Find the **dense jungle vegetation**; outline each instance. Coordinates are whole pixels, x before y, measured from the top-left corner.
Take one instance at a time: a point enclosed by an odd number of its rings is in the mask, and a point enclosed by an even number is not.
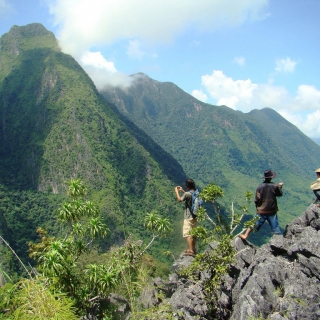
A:
[[[180,236],[181,210],[177,202],[173,200],[175,183],[185,175],[181,166],[143,133],[132,124],[129,128],[107,104],[97,91],[91,80],[73,58],[60,52],[53,34],[47,31],[42,25],[34,24],[23,27],[14,27],[1,38],[0,65],[1,70],[0,89],[1,102],[0,109],[0,183],[2,194],[1,231],[7,234],[14,249],[25,258],[26,241],[34,239],[34,231],[39,227],[48,227],[56,236],[61,231],[52,220],[65,191],[65,181],[71,178],[81,178],[88,186],[88,196],[98,204],[103,217],[112,231],[112,235],[105,240],[100,240],[99,245],[104,250],[114,243],[120,243],[131,233],[135,239],[146,239],[143,224],[144,214],[154,210],[173,220],[174,234],[151,247],[151,253],[164,262],[169,259],[161,253],[169,249],[179,252],[184,244]],[[163,158],[164,162],[160,164],[155,160]]]
[[[28,242],[29,257],[35,261],[35,267],[26,266],[4,238],[0,235],[0,241],[5,245],[2,253],[7,256],[11,255],[23,270],[24,278],[14,277],[0,269],[0,319],[76,319],[87,314],[100,319],[117,319],[115,307],[110,301],[110,294],[119,294],[127,299],[130,305],[131,319],[153,319],[155,310],[142,308],[139,297],[153,277],[160,276],[164,277],[168,271],[147,253],[149,248],[155,244],[158,238],[165,237],[172,232],[172,224],[170,220],[153,211],[145,215],[143,225],[149,242],[138,241],[129,235],[121,245],[114,244],[108,251],[102,250],[93,242],[98,238],[104,238],[112,232],[103,220],[98,206],[87,198],[87,189],[81,180],[73,179],[68,182],[67,195],[56,214],[56,223],[60,225],[59,236],[53,236],[44,228],[37,228],[38,239]],[[215,212],[213,219],[209,217],[207,210],[203,207],[198,211],[199,226],[192,231],[200,243],[199,249],[201,250],[189,267],[179,271],[186,276],[195,279],[200,271],[210,267],[213,273],[212,278],[206,284],[206,290],[212,293],[218,287],[223,276],[227,271],[234,258],[234,253],[231,243],[234,233],[240,225],[243,217],[247,212],[247,207],[243,205],[241,213],[233,211],[229,219],[221,214],[217,204],[217,199],[224,196],[223,189],[211,183],[200,194],[203,200],[212,204]],[[218,242],[215,250],[202,252],[202,248],[212,242]],[[161,310],[162,317],[170,319],[173,315],[170,309]],[[249,203],[252,195],[249,191],[245,196]],[[254,218],[251,222],[247,226],[254,224]],[[173,256],[172,251],[166,253]]]
[[[222,239],[219,252],[210,257],[199,255],[195,265],[205,267],[202,258],[221,262],[221,256],[228,262],[232,259],[231,237],[241,230],[243,223],[250,224],[255,210],[252,202],[246,203],[246,215],[242,217],[245,194],[253,193],[262,180],[263,170],[270,168],[278,174],[276,181],[284,180],[284,195],[279,201],[279,220],[282,228],[305,209],[314,199],[308,185],[314,178],[313,170],[319,166],[320,148],[273,110],[256,110],[246,114],[223,107],[211,106],[198,101],[173,84],[157,82],[142,74],[135,75],[134,84],[125,92],[115,88],[99,93],[88,76],[71,56],[62,53],[53,34],[37,23],[22,27],[15,26],[0,39],[0,234],[0,266],[1,272],[0,307],[5,310],[9,319],[28,319],[26,310],[34,310],[35,304],[52,305],[51,309],[42,310],[44,319],[53,319],[53,310],[58,319],[71,319],[92,309],[95,301],[100,304],[99,316],[105,319],[112,318],[113,310],[103,303],[110,292],[116,292],[126,297],[136,313],[138,295],[152,276],[166,275],[173,260],[186,246],[181,236],[183,207],[175,200],[174,185],[183,185],[186,178],[193,177],[207,202],[202,216],[203,225],[196,230],[200,249],[210,241]],[[250,240],[261,246],[270,235],[269,226],[265,225],[257,234],[250,235]],[[218,284],[227,264],[222,264],[208,290]],[[208,191],[217,190],[215,186],[223,190],[223,197]],[[192,268],[184,273],[192,278],[196,270]],[[239,222],[235,231],[230,226],[230,221]]]

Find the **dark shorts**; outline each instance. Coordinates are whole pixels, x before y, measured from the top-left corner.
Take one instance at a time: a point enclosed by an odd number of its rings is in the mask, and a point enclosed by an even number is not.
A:
[[[273,233],[277,234],[281,234],[281,230],[278,223],[277,213],[273,213],[275,214],[257,214],[257,216],[259,219],[256,223],[254,229],[254,230],[258,231],[264,223],[267,220]]]

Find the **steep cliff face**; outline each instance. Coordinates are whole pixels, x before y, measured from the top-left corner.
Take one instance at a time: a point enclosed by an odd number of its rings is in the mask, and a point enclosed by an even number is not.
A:
[[[15,26],[0,38],[0,184],[1,214],[6,218],[6,223],[0,223],[0,234],[14,234],[13,248],[23,255],[27,250],[27,242],[34,239],[36,227],[52,227],[46,222],[54,220],[54,212],[61,202],[60,195],[65,195],[65,182],[71,178],[81,178],[89,189],[89,195],[100,207],[103,217],[112,231],[109,238],[100,245],[105,248],[124,238],[124,234],[133,234],[142,239],[147,238],[143,223],[144,216],[153,209],[177,222],[181,214],[178,202],[173,200],[173,187],[186,178],[182,168],[170,155],[165,152],[144,133],[133,125],[124,123],[97,91],[92,81],[76,61],[70,56],[60,52],[55,36],[38,23],[21,27]],[[162,240],[182,243],[181,237]],[[159,240],[158,251],[162,250],[162,244]],[[51,201],[53,210],[46,205]],[[40,208],[35,215],[33,208]],[[19,197],[19,192],[25,192],[23,196]],[[43,200],[46,195],[48,201]],[[177,231],[179,226],[174,225]]]
[[[225,275],[219,292],[215,292],[215,298],[204,293],[203,286],[203,281],[210,276],[210,270],[205,273],[199,273],[199,280],[195,282],[179,277],[177,273],[173,273],[168,281],[163,281],[155,278],[153,291],[149,291],[148,298],[142,299],[145,306],[160,304],[158,297],[159,291],[166,296],[165,302],[171,304],[173,309],[176,313],[176,319],[229,319],[236,320],[257,319],[306,319],[311,320],[320,318],[320,242],[319,238],[320,222],[320,208],[313,204],[299,217],[292,221],[286,228],[284,235],[274,235],[268,243],[259,248],[239,238],[234,239],[233,244],[236,251],[235,262],[230,268],[229,274]],[[180,256],[174,265],[175,269],[190,264],[193,258]]]

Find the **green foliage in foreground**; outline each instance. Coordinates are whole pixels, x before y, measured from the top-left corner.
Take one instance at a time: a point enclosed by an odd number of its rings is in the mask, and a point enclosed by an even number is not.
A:
[[[169,220],[160,216],[154,212],[147,215],[145,219],[145,227],[152,232],[152,240],[144,247],[142,241],[138,241],[128,238],[122,246],[111,248],[108,253],[99,256],[95,260],[91,254],[94,240],[107,234],[107,227],[101,220],[99,209],[92,203],[85,200],[86,188],[80,180],[71,180],[68,185],[68,195],[70,200],[63,203],[58,213],[58,217],[64,226],[64,238],[49,236],[45,230],[40,228],[37,231],[41,241],[29,244],[30,255],[37,263],[37,276],[32,277],[32,269],[30,273],[23,264],[29,278],[19,282],[13,286],[8,283],[1,290],[2,303],[0,307],[0,311],[5,311],[10,319],[76,319],[75,315],[83,315],[89,312],[103,320],[109,314],[112,320],[112,309],[108,303],[108,295],[112,292],[121,292],[130,302],[133,315],[135,302],[148,278],[154,273],[154,261],[143,254],[157,238],[168,234],[172,228]],[[51,299],[56,300],[52,305],[52,310],[56,310],[54,314],[49,309]]]
[[[36,319],[41,320],[62,320],[66,319],[71,320],[75,320],[79,318],[75,315],[75,309],[71,300],[65,294],[52,291],[48,289],[47,283],[47,279],[43,278],[41,276],[30,279],[23,279],[13,286],[8,285],[0,289],[0,297],[2,298],[0,304],[0,310],[7,310],[7,313],[0,318],[1,319],[7,319],[32,320]]]
[[[58,218],[63,224],[64,238],[50,237],[44,229],[38,229],[40,242],[30,244],[30,254],[37,262],[37,276],[32,277],[32,273],[27,271],[29,278],[20,281],[14,285],[7,283],[0,289],[0,311],[6,311],[6,319],[74,319],[85,314],[93,314],[99,319],[114,319],[114,308],[108,301],[109,293],[117,293],[125,297],[130,303],[131,319],[174,319],[170,304],[164,303],[159,306],[144,310],[140,306],[138,299],[142,291],[149,285],[151,277],[154,277],[156,265],[152,257],[144,254],[158,237],[165,236],[172,230],[170,221],[166,218],[162,218],[157,212],[153,211],[146,215],[143,226],[152,234],[150,242],[144,246],[142,241],[135,241],[130,237],[126,239],[122,246],[114,246],[108,252],[99,255],[92,244],[96,238],[107,236],[107,227],[101,220],[98,208],[92,203],[85,200],[86,188],[80,180],[70,180],[68,187],[68,195],[70,200],[63,203],[58,213]],[[203,207],[198,212],[198,227],[194,228],[191,235],[197,238],[201,248],[210,245],[212,250],[206,250],[196,255],[190,266],[179,271],[181,275],[188,277],[194,281],[199,280],[200,271],[209,272],[210,276],[204,281],[205,293],[214,305],[217,298],[216,293],[220,286],[223,276],[228,272],[230,265],[234,260],[234,250],[232,244],[232,240],[236,231],[241,224],[244,216],[248,214],[248,206],[243,206],[240,213],[236,213],[232,202],[232,214],[228,217],[221,213],[217,204],[218,199],[224,196],[222,188],[211,182],[200,194],[201,198],[212,205],[215,217],[211,218]],[[247,203],[251,202],[252,193],[247,192],[245,198]],[[250,219],[250,225],[254,224],[254,219]]]

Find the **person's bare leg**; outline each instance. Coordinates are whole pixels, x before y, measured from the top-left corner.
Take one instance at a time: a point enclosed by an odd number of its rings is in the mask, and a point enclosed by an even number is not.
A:
[[[197,252],[195,250],[196,241],[196,238],[192,237],[192,249],[193,253]]]
[[[252,230],[252,228],[248,228],[245,233],[246,234],[240,234],[239,237],[244,240],[246,240],[248,236],[251,232]]]
[[[195,249],[196,239],[190,236],[188,237],[186,237],[187,244],[188,246],[188,250],[185,251],[185,254],[188,255],[195,255]]]
[[[188,248],[188,249],[190,252],[194,252],[194,242],[192,237],[191,236],[187,236],[189,237],[186,237]]]

